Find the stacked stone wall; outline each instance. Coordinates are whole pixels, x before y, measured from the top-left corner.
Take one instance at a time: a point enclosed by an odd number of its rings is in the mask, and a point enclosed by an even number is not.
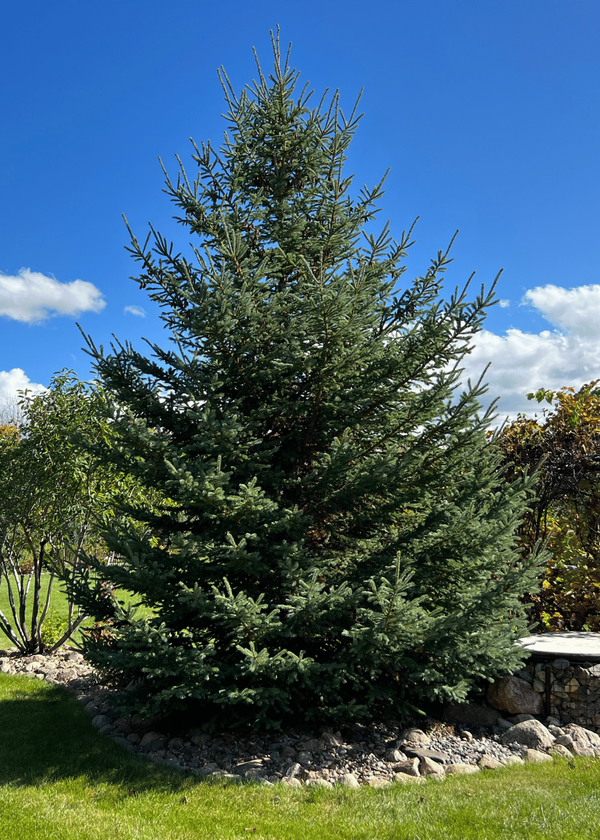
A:
[[[545,704],[546,692],[546,666],[550,666],[550,715],[566,723],[575,723],[600,733],[600,664],[593,664],[589,662],[577,663],[561,657],[552,660],[532,662],[524,669],[518,673],[519,677],[526,679],[537,693],[541,694]]]

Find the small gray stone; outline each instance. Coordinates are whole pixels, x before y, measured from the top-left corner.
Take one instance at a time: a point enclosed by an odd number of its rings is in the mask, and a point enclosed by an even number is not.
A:
[[[558,743],[556,743],[548,748],[548,754],[564,758],[570,758],[573,756],[567,747]]]
[[[523,753],[523,758],[525,762],[541,763],[546,762],[552,762],[553,760],[552,756],[544,752],[534,749],[526,748]]]
[[[424,777],[411,775],[402,772],[394,773],[394,781],[400,782],[404,784],[411,783],[419,783],[423,784],[427,781]]]
[[[298,744],[298,750],[303,751],[314,753],[322,752],[324,748],[324,742],[318,739],[311,739],[306,741],[305,741]]]
[[[403,762],[401,762],[392,766],[393,773],[400,773],[413,776],[419,776],[419,758],[413,758]]]
[[[376,777],[369,777],[367,781],[367,785],[371,787],[378,788],[388,787],[391,783],[391,779],[384,778],[375,776]]]
[[[261,772],[265,774],[266,770],[261,759],[254,759],[246,761],[240,762],[235,766],[235,772],[243,775],[248,772]]]
[[[285,773],[284,777],[289,779],[297,777],[302,770],[301,766],[297,761],[288,767]]]
[[[329,781],[322,778],[314,778],[309,780],[305,783],[307,787],[308,786],[318,786],[327,788],[332,789],[333,785]]]
[[[574,746],[574,742],[571,736],[565,733],[557,736],[556,739],[555,744],[565,748],[571,753],[575,753]]]
[[[440,775],[444,775],[444,766],[430,758],[426,757],[420,758],[419,767],[420,774],[425,776]]]
[[[111,722],[110,719],[107,715],[96,715],[92,720],[92,724],[96,729],[100,729]]]
[[[407,756],[401,751],[394,748],[386,750],[384,756],[384,760],[391,763],[396,763],[407,760]]]
[[[341,776],[339,780],[339,784],[346,787],[357,789],[360,787],[359,781],[355,775],[351,773],[346,773]]]
[[[328,746],[334,747],[338,747],[342,746],[342,742],[341,737],[339,732],[334,734],[329,732],[323,732],[321,736],[321,740]]]
[[[409,758],[417,757],[418,758],[427,758],[435,760],[433,761],[443,762],[447,761],[448,757],[446,753],[436,750],[423,747],[424,748],[416,747],[410,747],[406,746],[405,749]]]
[[[155,732],[147,732],[142,738],[140,745],[140,749],[150,752],[155,752],[164,749],[167,743],[167,739],[163,734]]]
[[[479,761],[478,765],[480,769],[491,770],[497,769],[503,766],[502,762],[498,760],[492,756],[484,754]]]
[[[405,741],[411,743],[415,743],[428,744],[431,740],[429,736],[424,732],[420,729],[416,728],[411,728],[403,731],[401,738]]]
[[[448,775],[458,775],[473,774],[479,772],[480,768],[476,765],[469,764],[465,763],[453,763],[445,766],[445,773]]]
[[[302,787],[301,782],[298,778],[294,777],[284,776],[281,780],[282,783],[288,786],[297,787]]]

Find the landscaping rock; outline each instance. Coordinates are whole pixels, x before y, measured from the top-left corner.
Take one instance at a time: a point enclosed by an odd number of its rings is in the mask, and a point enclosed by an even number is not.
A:
[[[570,723],[565,726],[563,731],[571,737],[575,744],[581,744],[581,746],[594,747],[600,747],[600,735],[586,728],[574,723]]]
[[[444,766],[430,758],[424,757],[419,760],[419,770],[420,774],[425,776],[444,775]]]
[[[146,733],[142,738],[140,744],[140,748],[149,752],[155,752],[164,749],[167,743],[167,739],[163,734],[151,731]]]
[[[400,772],[394,774],[394,780],[405,784],[408,783],[419,783],[424,784],[426,780],[424,777],[411,775]]]
[[[487,693],[487,701],[494,708],[514,714],[519,713],[540,714],[543,709],[543,702],[541,694],[537,693],[526,681],[515,676],[509,676],[496,681],[489,686]]]
[[[478,763],[478,768],[483,769],[490,770],[497,769],[503,766],[502,762],[489,755],[483,755]]]
[[[572,754],[567,747],[560,744],[556,743],[548,748],[548,753],[551,755],[560,757],[565,758],[571,758]]]
[[[447,753],[438,750],[434,750],[426,748],[413,747],[405,746],[405,750],[409,758],[425,758],[432,759],[435,761],[439,761],[444,762],[447,758]]]
[[[275,736],[242,735],[226,732],[209,735],[196,728],[185,732],[177,729],[167,731],[167,723],[139,716],[120,717],[112,709],[120,691],[112,686],[103,685],[99,676],[80,656],[65,658],[60,654],[39,658],[11,655],[0,659],[8,673],[22,673],[62,685],[88,710],[100,731],[107,732],[115,743],[152,761],[197,775],[234,782],[250,780],[269,785],[277,782],[296,787],[308,782],[324,787],[341,785],[353,788],[362,785],[385,787],[391,782],[425,784],[425,779],[442,780],[445,774],[470,773],[511,763],[522,764],[521,751],[530,744],[513,743],[515,727],[508,723],[513,732],[506,744],[500,737],[502,719],[491,710],[497,722],[493,732],[471,719],[472,733],[458,723],[451,727],[429,718],[419,727],[394,722],[365,725],[348,723],[342,732],[315,732],[300,730]],[[568,738],[574,749],[596,751],[596,735],[582,728],[558,728],[560,720],[554,717],[554,734]],[[536,720],[518,726],[539,725]],[[571,679],[571,671],[566,670],[565,679]]]
[[[397,764],[393,765],[392,769],[394,773],[400,773],[415,776],[420,775],[419,766],[420,761],[419,758],[413,758]]]
[[[391,763],[396,763],[407,760],[407,755],[398,749],[387,749],[384,755],[384,760]]]
[[[306,786],[319,786],[331,789],[333,788],[333,785],[328,781],[324,779],[320,778],[316,778],[314,779],[310,779],[305,782]]]
[[[354,789],[360,788],[360,784],[357,777],[352,773],[345,773],[339,777],[338,782],[340,785]]]
[[[547,753],[534,749],[527,748],[524,751],[522,756],[525,762],[532,762],[537,763],[548,762],[552,762],[553,760],[552,756]]]
[[[480,768],[476,765],[469,764],[463,763],[456,763],[445,766],[445,771],[446,775],[460,775],[473,774],[479,772]]]
[[[506,744],[518,743],[532,749],[546,749],[554,743],[555,739],[548,729],[540,722],[536,720],[529,720],[514,725],[500,736],[501,743]]]
[[[424,732],[420,729],[416,728],[411,728],[403,731],[401,735],[401,740],[409,743],[418,744],[426,744],[430,743],[431,738]]]

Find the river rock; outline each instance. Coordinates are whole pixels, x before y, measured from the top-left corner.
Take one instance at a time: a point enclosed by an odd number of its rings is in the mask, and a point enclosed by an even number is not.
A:
[[[541,694],[535,692],[525,680],[515,676],[509,676],[496,681],[489,686],[487,693],[487,701],[494,708],[514,714],[522,713],[541,714],[543,707],[543,702]]]

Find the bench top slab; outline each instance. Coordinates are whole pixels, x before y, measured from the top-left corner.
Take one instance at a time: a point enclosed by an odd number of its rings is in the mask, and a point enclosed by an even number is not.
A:
[[[520,643],[536,657],[553,658],[561,658],[577,660],[600,660],[600,633],[590,632],[577,632],[555,632],[529,636],[521,639]]]

